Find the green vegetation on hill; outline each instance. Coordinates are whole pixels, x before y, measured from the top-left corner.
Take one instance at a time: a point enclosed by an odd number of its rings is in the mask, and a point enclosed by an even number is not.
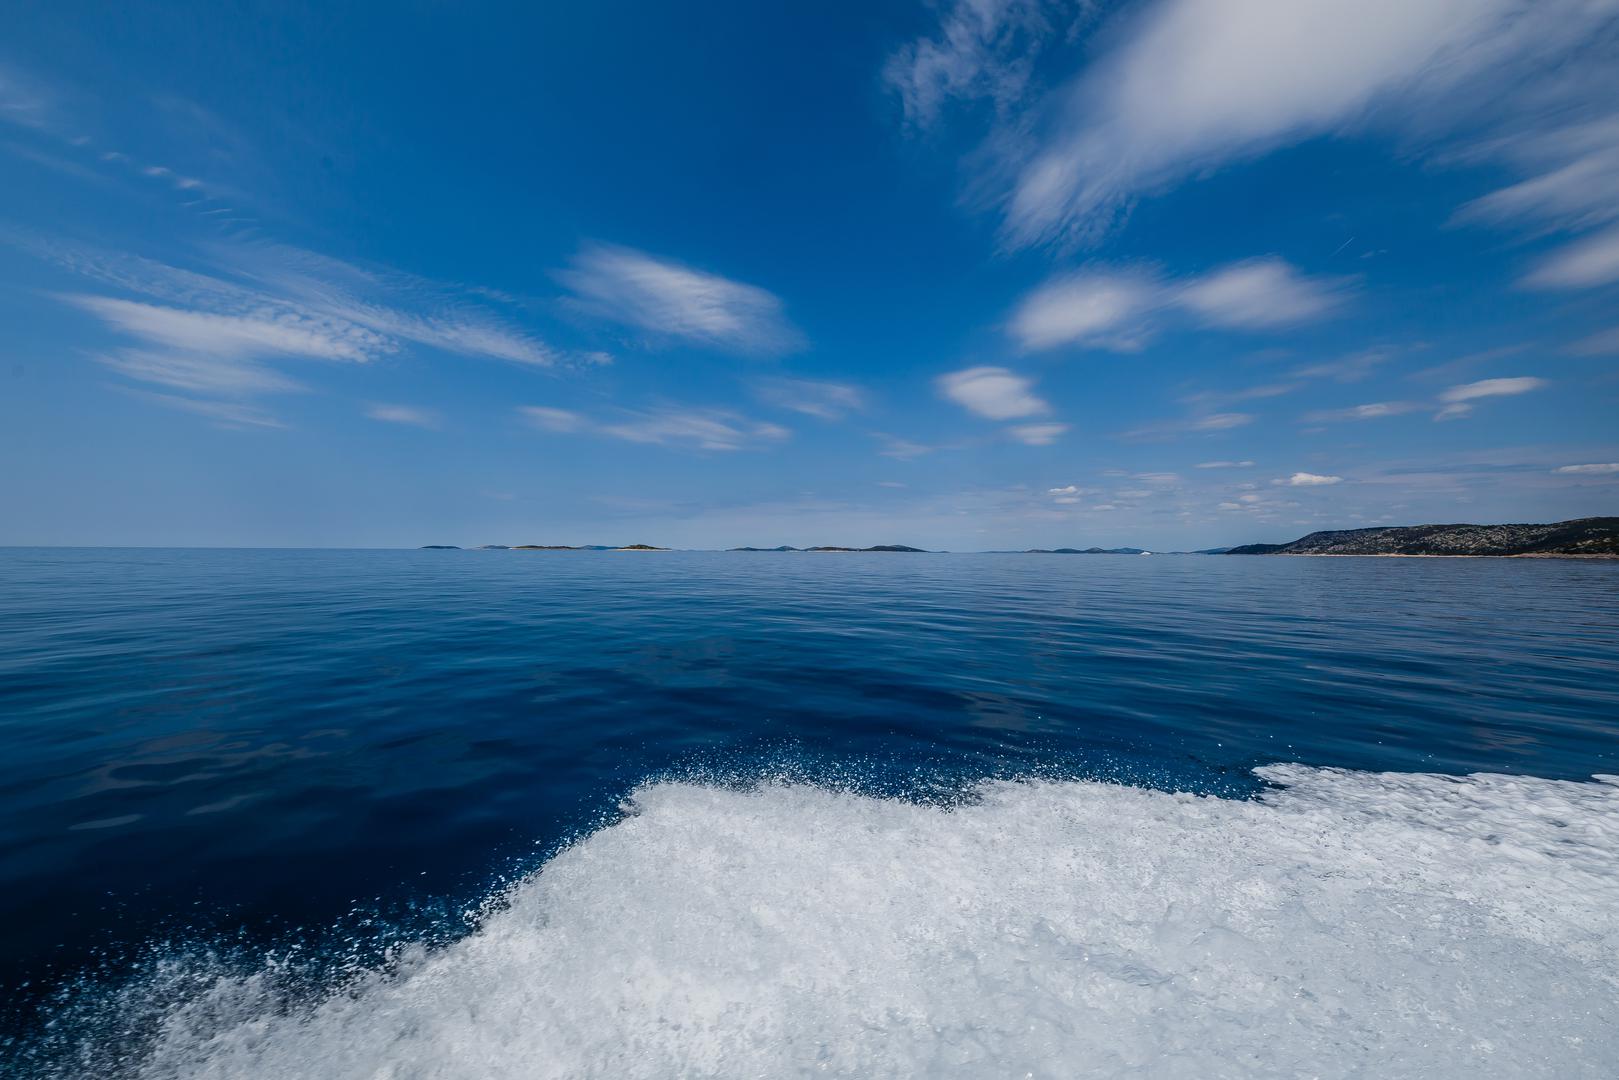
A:
[[[1490,525],[1460,524],[1373,528],[1317,532],[1285,544],[1254,544],[1232,548],[1228,554],[1260,555],[1273,554],[1319,555],[1428,555],[1508,556],[1563,555],[1619,557],[1619,517],[1595,517],[1548,524],[1512,524]]]

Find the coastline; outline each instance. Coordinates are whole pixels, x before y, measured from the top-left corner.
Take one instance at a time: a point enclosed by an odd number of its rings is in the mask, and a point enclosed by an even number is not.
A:
[[[1270,554],[1288,557],[1319,558],[1400,558],[1423,559],[1559,559],[1582,560],[1619,560],[1619,554],[1609,553],[1548,553],[1536,552],[1509,554],[1428,554],[1406,553],[1343,553],[1321,552],[1275,552]]]

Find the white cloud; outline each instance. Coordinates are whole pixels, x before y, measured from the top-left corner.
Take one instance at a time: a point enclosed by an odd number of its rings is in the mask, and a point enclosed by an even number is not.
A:
[[[218,427],[235,430],[257,427],[266,428],[283,428],[285,424],[262,409],[240,403],[193,399],[176,395],[131,390],[133,396],[165,407],[187,412],[207,418]]]
[[[439,416],[431,410],[410,406],[394,404],[375,403],[366,408],[365,415],[371,419],[384,422],[409,425],[427,428],[435,428],[439,426]]]
[[[802,334],[787,320],[782,302],[769,291],[624,247],[593,245],[585,247],[573,260],[571,268],[557,274],[584,309],[606,318],[642,328],[655,334],[746,353],[779,353],[802,346]]]
[[[1547,167],[1534,176],[1478,198],[1460,208],[1453,219],[1459,223],[1481,222],[1497,225],[1538,223],[1557,228],[1577,229],[1594,226],[1619,215],[1619,199],[1613,194],[1619,190],[1619,115],[1598,122],[1578,125],[1524,140],[1513,157],[1529,156],[1531,165]]]
[[[1460,403],[1488,397],[1517,395],[1540,389],[1548,385],[1546,380],[1534,377],[1513,377],[1488,379],[1452,387],[1439,395],[1440,401],[1448,403]]]
[[[1121,438],[1133,440],[1170,440],[1188,433],[1214,434],[1235,429],[1251,423],[1255,418],[1253,414],[1227,412],[1195,414],[1187,418],[1145,425],[1122,433]]]
[[[907,123],[923,129],[936,121],[944,105],[952,99],[988,99],[1002,110],[1022,97],[1030,81],[1033,60],[1043,34],[1051,29],[1041,0],[957,0],[943,13],[938,35],[908,43],[890,56],[882,75],[888,87],[900,95]]]
[[[775,378],[758,380],[754,387],[757,397],[768,403],[828,421],[840,420],[850,412],[863,410],[866,406],[865,394],[858,388],[848,384],[803,379]]]
[[[241,397],[259,394],[292,392],[303,389],[300,384],[264,366],[248,361],[198,353],[168,352],[140,349],[122,349],[96,355],[97,361],[128,378],[195,393],[228,397]]]
[[[1619,326],[1586,337],[1570,345],[1568,351],[1577,355],[1598,355],[1619,354]]]
[[[1344,280],[1306,277],[1280,257],[1267,256],[1226,265],[1203,275],[1168,282],[1142,270],[1094,270],[1059,276],[1037,287],[1020,302],[1008,323],[1009,332],[1026,350],[1076,344],[1129,352],[1140,348],[1153,331],[1149,316],[1178,310],[1204,325],[1235,330],[1273,329],[1328,315],[1345,301]]]
[[[640,411],[624,410],[617,419],[597,420],[572,411],[542,406],[523,406],[517,411],[531,424],[543,430],[560,434],[586,433],[638,443],[662,445],[683,445],[709,451],[732,451],[762,447],[787,439],[791,434],[788,429],[772,423],[753,421],[726,410],[669,408]]]
[[[937,381],[942,394],[973,413],[992,420],[1012,420],[1044,415],[1050,412],[1050,406],[1032,392],[1033,381],[1002,367],[980,366],[941,376]]]
[[[1561,466],[1553,470],[1555,473],[1562,474],[1587,475],[1602,475],[1619,473],[1619,463],[1593,463]]]
[[[1276,479],[1271,482],[1275,485],[1299,487],[1335,485],[1343,481],[1341,477],[1332,475],[1319,475],[1306,472],[1296,472],[1289,477]]]
[[[1568,244],[1545,259],[1522,280],[1525,286],[1541,289],[1566,289],[1594,287],[1619,280],[1619,225],[1596,234]]]
[[[569,433],[586,430],[590,425],[588,420],[580,414],[567,410],[542,406],[521,406],[518,411],[532,424],[544,430],[557,433]]]
[[[283,355],[363,362],[389,349],[389,343],[379,335],[346,321],[313,317],[284,309],[244,315],[185,310],[99,296],[76,295],[65,298],[72,304],[93,313],[114,328],[159,346],[215,356]]]
[[[1340,284],[1308,279],[1283,260],[1273,257],[1247,260],[1211,273],[1184,286],[1176,298],[1178,303],[1196,312],[1209,324],[1228,328],[1259,329],[1290,325],[1322,316],[1343,302]]]
[[[634,442],[658,444],[690,444],[705,450],[732,451],[780,441],[789,437],[789,430],[776,424],[751,421],[724,410],[694,410],[666,409],[636,414],[628,420],[600,425],[597,430],[602,434]]]
[[[1257,156],[1283,144],[1372,122],[1432,130],[1455,121],[1462,110],[1511,88],[1523,101],[1519,66],[1556,70],[1558,59],[1592,42],[1610,14],[1605,4],[1576,0],[1364,0],[1357,4],[1290,0],[1164,0],[1149,7],[1067,94],[1060,121],[1033,155],[1021,163],[1008,203],[1005,233],[1013,245],[1084,239],[1108,227],[1131,199],[1228,162]]]
[[[1069,430],[1069,425],[1058,423],[1016,425],[1007,429],[1013,438],[1028,445],[1037,446],[1052,445]]]
[[[897,460],[910,461],[943,448],[939,446],[924,444],[882,432],[872,432],[872,436],[883,444],[878,453]]]
[[[1393,355],[1388,349],[1369,349],[1334,360],[1305,365],[1293,370],[1292,375],[1298,378],[1328,378],[1338,382],[1347,383],[1362,381],[1373,373],[1376,368],[1389,361]]]
[[[1252,414],[1236,413],[1217,413],[1192,419],[1188,425],[1191,431],[1219,431],[1228,430],[1251,423],[1254,418]]]
[[[1129,334],[1128,325],[1163,302],[1164,291],[1161,285],[1145,274],[1126,272],[1109,273],[1093,272],[1059,277],[1037,288],[1020,303],[1010,322],[1010,331],[1026,349],[1043,349],[1065,344],[1098,344],[1126,352],[1139,343],[1139,333]]]
[[[1487,156],[1504,156],[1533,175],[1464,205],[1453,218],[1456,223],[1479,223],[1528,229],[1534,232],[1586,232],[1619,218],[1619,113],[1610,112],[1595,119],[1581,118],[1572,123],[1552,125],[1539,124],[1491,146]],[[1522,280],[1530,288],[1565,289],[1591,287],[1619,279],[1619,227],[1611,227],[1605,232],[1569,243],[1546,258]],[[1599,99],[1610,109],[1614,91],[1610,85],[1606,93],[1586,91],[1586,96]],[[1564,109],[1578,116],[1589,108]]]
[[[1334,410],[1317,410],[1305,414],[1303,420],[1308,423],[1320,423],[1344,421],[1359,421],[1377,419],[1409,413],[1421,407],[1411,402],[1395,401],[1370,403]]]
[[[1201,469],[1251,468],[1256,463],[1248,459],[1242,461],[1214,461],[1198,463],[1193,467]]]
[[[442,285],[389,270],[366,270],[307,251],[264,244],[215,245],[208,250],[218,273],[201,273],[135,256],[13,235],[5,239],[70,273],[145,299],[79,293],[60,296],[63,301],[96,317],[113,331],[137,340],[140,346],[103,351],[95,359],[127,378],[197,394],[235,398],[308,389],[270,366],[272,362],[294,359],[366,363],[399,352],[408,341],[468,356],[487,356],[530,365],[550,365],[557,357],[548,347],[477,304],[471,288]],[[266,426],[262,415],[239,410],[230,425]],[[154,398],[150,400],[202,414],[203,406],[174,404]],[[222,403],[220,417],[231,411],[231,403]]]

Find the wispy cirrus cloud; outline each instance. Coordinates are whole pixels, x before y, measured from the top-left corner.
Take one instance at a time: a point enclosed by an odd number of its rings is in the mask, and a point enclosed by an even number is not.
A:
[[[1250,468],[1254,466],[1255,462],[1250,460],[1234,461],[1221,460],[1197,463],[1194,468],[1207,470],[1216,469],[1235,469]]]
[[[646,331],[657,339],[672,338],[742,353],[776,354],[795,350],[804,344],[803,334],[787,319],[783,302],[768,290],[626,247],[594,244],[584,247],[557,277],[572,293],[576,305],[588,313]]]
[[[867,406],[866,395],[860,388],[850,384],[817,380],[786,378],[761,378],[752,385],[758,399],[769,404],[828,421],[840,420],[853,412],[863,411]]]
[[[1186,435],[1216,435],[1249,425],[1256,419],[1255,414],[1239,412],[1214,412],[1210,413],[1195,413],[1187,417],[1147,424],[1122,432],[1119,437],[1128,441],[1144,442],[1173,440]]]
[[[1566,351],[1575,355],[1586,356],[1619,354],[1619,326],[1589,335],[1571,344]]]
[[[1021,101],[1031,85],[1034,62],[1054,30],[1066,24],[1071,27],[1086,15],[1092,4],[1065,5],[1038,0],[957,0],[942,9],[938,33],[907,43],[890,56],[882,71],[885,85],[899,96],[907,124],[920,129],[933,125],[949,102],[988,100],[1002,113]]]
[[[872,432],[871,436],[879,442],[878,453],[883,456],[903,461],[912,461],[949,447],[933,444],[922,443],[884,432]]]
[[[1569,289],[1595,287],[1619,280],[1619,225],[1565,245],[1541,261],[1522,279],[1525,286],[1538,289]]]
[[[1571,110],[1577,119],[1518,132],[1487,145],[1479,156],[1502,158],[1531,176],[1465,204],[1452,219],[1455,224],[1485,224],[1535,235],[1554,233],[1579,235],[1540,259],[1520,280],[1524,287],[1541,290],[1565,290],[1595,287],[1619,280],[1619,201],[1619,112],[1610,111],[1591,119],[1588,108]],[[1613,87],[1602,105],[1612,110]]]
[[[534,427],[556,434],[588,434],[637,443],[677,446],[708,451],[733,451],[764,448],[785,441],[792,433],[780,425],[753,420],[727,410],[666,407],[644,410],[621,410],[609,418],[597,418],[573,411],[543,406],[519,407],[519,414]]]
[[[1300,3],[1293,0],[1162,0],[1125,7],[1097,40],[1102,49],[1074,48],[1095,7],[1008,0],[960,0],[941,8],[937,33],[915,41],[888,59],[884,81],[902,97],[908,126],[933,126],[951,101],[991,101],[995,106],[984,143],[970,159],[983,202],[1000,211],[1004,246],[1071,245],[1097,240],[1115,226],[1137,201],[1214,171],[1308,139],[1369,132],[1396,135],[1412,150],[1458,161],[1505,158],[1530,175],[1461,209],[1458,222],[1499,224],[1530,222],[1537,228],[1583,229],[1614,218],[1616,163],[1610,131],[1616,78],[1611,61],[1612,7],[1586,0],[1369,0],[1362,4]],[[1585,284],[1594,273],[1589,263],[1572,273],[1554,264],[1539,279],[1546,288]],[[1056,91],[1046,91],[1033,75],[1066,62],[1079,72]]]
[[[1439,395],[1439,399],[1443,406],[1434,417],[1441,421],[1461,418],[1472,414],[1474,401],[1491,397],[1514,396],[1541,389],[1550,384],[1546,380],[1536,377],[1512,377],[1489,379],[1454,386]]]
[[[257,311],[243,314],[185,309],[94,295],[69,295],[63,300],[95,315],[111,327],[154,346],[219,357],[288,356],[364,362],[394,348],[385,337],[354,323],[287,306],[267,305]]]
[[[1324,317],[1347,300],[1348,279],[1308,277],[1275,255],[1231,263],[1204,275],[1170,281],[1144,269],[1096,269],[1058,276],[1035,289],[1018,304],[1007,327],[1023,348],[1037,351],[1063,345],[1078,345],[1126,352],[1141,349],[1167,314],[1189,316],[1194,323],[1215,328],[1244,331],[1272,330]]]
[[[308,388],[304,385],[264,365],[237,358],[184,351],[161,351],[138,348],[123,348],[93,354],[96,360],[125,378],[210,397],[237,398],[302,391]]]
[[[257,407],[237,402],[199,399],[170,394],[136,390],[128,390],[131,395],[154,404],[199,416],[211,421],[214,426],[230,430],[261,428],[278,429],[286,426],[280,419]]]
[[[1406,401],[1390,401],[1369,403],[1338,409],[1316,410],[1308,412],[1300,419],[1307,423],[1330,423],[1348,421],[1362,421],[1380,419],[1410,413],[1423,407],[1418,403]]]
[[[127,295],[81,292],[57,294],[58,300],[90,315],[114,334],[134,340],[135,344],[99,350],[95,358],[124,377],[188,393],[229,399],[309,389],[274,366],[289,359],[368,364],[416,344],[467,357],[485,357],[546,368],[564,357],[479,302],[472,291],[386,270],[368,270],[309,252],[273,245],[235,245],[207,249],[207,272],[124,254],[24,236],[11,236],[14,245],[102,287]]]
[[[1006,206],[1005,235],[1013,246],[1086,240],[1107,229],[1133,200],[1225,163],[1247,159],[1306,138],[1372,126],[1429,132],[1466,125],[1469,105],[1506,100],[1509,114],[1520,115],[1536,97],[1521,93],[1524,77],[1539,75],[1540,107],[1555,88],[1578,65],[1582,84],[1604,83],[1597,32],[1612,16],[1602,5],[1575,0],[1434,0],[1416,5],[1399,0],[1368,0],[1362,4],[1296,3],[1289,0],[1162,0],[1145,8],[1054,106],[1058,118],[1032,153],[1018,165]],[[1565,60],[1565,71],[1544,77],[1554,60]],[[1506,99],[1506,85],[1520,94]]]
[[[1302,365],[1290,372],[1294,378],[1309,379],[1329,379],[1343,383],[1362,382],[1394,357],[1394,351],[1384,348],[1374,348],[1359,351],[1343,357]]]
[[[1061,423],[1033,424],[1013,425],[1007,429],[1008,434],[1016,440],[1030,446],[1046,446],[1054,444],[1071,429],[1069,425]]]
[[[1619,463],[1591,463],[1560,466],[1551,471],[1557,474],[1572,475],[1610,475],[1619,474]]]
[[[414,426],[429,429],[437,429],[442,422],[436,411],[419,407],[399,404],[374,403],[366,407],[365,414],[369,419],[387,423]]]

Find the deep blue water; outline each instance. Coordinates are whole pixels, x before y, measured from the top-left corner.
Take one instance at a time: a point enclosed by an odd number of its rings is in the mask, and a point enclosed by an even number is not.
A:
[[[155,939],[259,943],[354,936],[361,924],[453,936],[461,908],[615,813],[620,797],[648,776],[786,773],[882,793],[932,799],[980,778],[1047,773],[1242,797],[1256,788],[1250,768],[1277,760],[1375,770],[1508,773],[1574,780],[1619,771],[1619,563],[1576,561],[983,555],[0,549],[0,991],[12,1004],[5,1023],[24,1029],[49,1013],[56,989],[117,970]]]

